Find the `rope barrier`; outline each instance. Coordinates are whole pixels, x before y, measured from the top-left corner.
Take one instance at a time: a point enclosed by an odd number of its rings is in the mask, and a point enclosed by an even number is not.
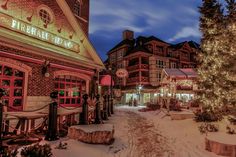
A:
[[[70,110],[74,110],[82,107],[79,107],[81,106],[70,108],[66,107],[59,104],[59,106],[63,108],[63,109]]]
[[[39,111],[49,106],[51,104],[48,104],[40,108],[32,110],[29,110],[23,111],[10,106],[8,106],[6,107],[15,111],[22,112],[34,112]]]

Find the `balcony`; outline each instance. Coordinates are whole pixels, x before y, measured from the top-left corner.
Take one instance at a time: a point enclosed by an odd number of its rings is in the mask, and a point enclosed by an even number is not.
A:
[[[128,84],[133,83],[139,82],[139,77],[131,77],[133,78],[128,78],[127,81]]]
[[[139,77],[135,77],[129,78],[127,80],[127,84],[135,84],[139,83],[144,84],[149,82],[149,78],[147,77],[143,77],[142,75],[141,80],[142,81],[139,81]]]
[[[134,71],[142,69],[147,70],[149,70],[149,65],[147,64],[141,64],[141,67],[138,63],[137,65],[129,66],[127,68],[128,71]],[[139,68],[139,66],[140,66],[140,67]]]

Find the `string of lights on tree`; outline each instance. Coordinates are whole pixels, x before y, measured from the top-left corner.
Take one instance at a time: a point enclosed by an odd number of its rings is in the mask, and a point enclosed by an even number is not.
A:
[[[199,64],[198,70],[199,76],[199,87],[201,91],[198,95],[198,99],[203,106],[203,109],[210,111],[221,109],[227,105],[234,105],[236,102],[236,21],[236,4],[235,0],[226,0],[226,12],[223,11],[222,6],[217,0],[204,0],[203,4],[200,8],[201,17],[200,18],[200,29],[202,33],[201,47],[201,51],[198,56]]]

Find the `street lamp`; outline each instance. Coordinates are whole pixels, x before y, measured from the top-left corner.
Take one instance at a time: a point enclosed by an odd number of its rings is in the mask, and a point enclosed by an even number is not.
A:
[[[143,87],[141,84],[139,85],[138,86],[138,90],[139,102],[141,105],[140,101],[141,103],[141,91]]]

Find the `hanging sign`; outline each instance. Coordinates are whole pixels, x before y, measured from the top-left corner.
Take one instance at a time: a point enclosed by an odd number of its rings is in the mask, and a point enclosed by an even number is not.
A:
[[[2,13],[0,13],[0,26],[4,27],[11,30],[21,33],[40,40],[43,41],[47,42],[54,45],[58,46],[74,51],[78,53],[79,51],[79,44],[76,43],[72,41],[56,35],[47,31],[36,26],[34,26],[23,21],[15,19],[14,18]]]
[[[128,71],[125,69],[118,69],[116,72],[116,76],[120,78],[124,78],[128,76]]]

